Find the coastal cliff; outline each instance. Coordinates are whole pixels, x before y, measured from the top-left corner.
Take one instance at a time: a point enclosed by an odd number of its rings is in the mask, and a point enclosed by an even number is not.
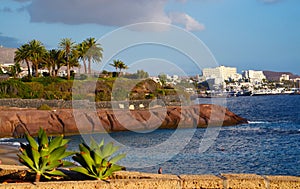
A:
[[[110,110],[100,109],[96,111],[61,109],[46,111],[47,110],[24,109],[4,109],[0,110],[0,137],[21,137],[27,132],[35,136],[41,126],[51,135],[62,134],[69,135],[83,133],[110,132],[133,130],[149,130],[159,128],[165,129],[188,128],[195,127],[204,128],[208,126],[229,126],[247,123],[246,119],[242,118],[223,107],[216,105],[203,105],[185,106],[172,106],[164,108],[155,108],[148,110]]]

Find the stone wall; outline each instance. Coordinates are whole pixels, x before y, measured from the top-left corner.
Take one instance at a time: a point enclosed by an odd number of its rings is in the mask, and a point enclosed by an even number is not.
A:
[[[174,100],[174,99],[170,97],[166,97],[162,99],[148,100],[143,100],[121,101],[110,101],[92,102],[88,100],[76,100],[72,101],[58,100],[31,99],[0,99],[0,106],[16,107],[21,108],[37,108],[44,104],[46,104],[51,107],[59,108],[64,109],[78,108],[87,109],[93,109],[94,107],[104,109],[111,109],[112,107],[115,109],[143,109],[148,107],[163,106],[179,106],[182,104],[179,102]]]
[[[65,181],[61,182],[57,181],[34,183],[14,183],[6,184],[0,183],[0,189],[21,189],[25,188],[30,189],[57,189],[91,188],[108,189],[155,189],[153,188],[160,189],[241,189],[245,188],[250,189],[293,189],[300,188],[300,177],[292,176],[265,176],[253,174],[231,174],[209,175],[180,175],[158,174],[122,171],[120,172],[116,172],[110,180],[106,181],[84,180],[78,181]],[[8,176],[15,175],[19,172],[21,174],[27,169],[23,166],[11,166],[0,165],[0,179]]]

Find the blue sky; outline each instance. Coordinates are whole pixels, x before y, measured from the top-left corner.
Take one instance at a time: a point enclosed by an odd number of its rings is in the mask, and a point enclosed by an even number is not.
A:
[[[47,48],[56,48],[60,38],[69,37],[78,43],[89,37],[100,38],[109,32],[126,25],[141,22],[161,22],[178,26],[187,30],[204,42],[220,65],[237,67],[239,72],[248,69],[261,70],[288,71],[300,75],[300,0],[150,0],[88,0],[84,1],[74,0],[1,0],[0,9],[0,45],[11,47],[16,47],[33,39],[37,39],[43,42]],[[186,64],[185,72],[190,75],[198,73],[190,64]],[[121,53],[119,57],[129,64],[130,58],[126,57],[126,53]],[[171,56],[181,60],[186,61],[172,54]],[[183,66],[174,60],[176,65]]]

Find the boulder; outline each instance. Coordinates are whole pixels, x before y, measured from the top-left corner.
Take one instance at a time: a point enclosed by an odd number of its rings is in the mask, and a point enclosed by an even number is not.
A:
[[[63,134],[67,135],[83,133],[112,132],[118,131],[151,130],[159,128],[164,129],[191,128],[203,128],[213,126],[229,126],[247,123],[247,120],[235,114],[224,107],[208,104],[204,104],[202,105],[161,107],[142,110],[128,110],[124,109],[110,110],[99,109],[96,111],[75,109],[77,110],[67,109],[61,109],[54,111],[27,109],[12,110],[8,109],[0,110],[0,137],[23,137],[26,132],[30,133],[32,135],[36,135],[40,127],[43,127],[49,135]]]

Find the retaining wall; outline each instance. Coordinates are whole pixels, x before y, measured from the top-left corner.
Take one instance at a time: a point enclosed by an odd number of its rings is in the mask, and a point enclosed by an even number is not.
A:
[[[300,189],[300,177],[290,176],[264,176],[253,174],[222,174],[217,176],[213,175],[179,175],[157,174],[134,172],[121,171],[114,174],[110,180],[106,181],[89,181],[85,180],[79,181],[65,181],[61,182],[57,181],[34,183],[18,183],[0,184],[0,189],[24,189],[22,188],[31,189],[38,189],[36,188],[45,189],[63,189],[86,188],[113,189],[180,189],[241,189],[245,188],[250,189]],[[0,176],[11,175],[21,170],[25,170],[25,167],[21,166],[10,166],[0,165]]]
[[[21,108],[37,108],[44,104],[46,104],[51,107],[59,108],[64,109],[79,108],[88,109],[92,109],[96,107],[98,109],[112,109],[110,108],[119,109],[143,109],[148,107],[161,106],[180,106],[181,102],[177,100],[177,101],[170,97],[166,97],[162,99],[148,100],[141,100],[119,101],[110,101],[92,102],[88,100],[75,100],[71,101],[59,100],[32,99],[0,99],[0,106],[16,107]]]

